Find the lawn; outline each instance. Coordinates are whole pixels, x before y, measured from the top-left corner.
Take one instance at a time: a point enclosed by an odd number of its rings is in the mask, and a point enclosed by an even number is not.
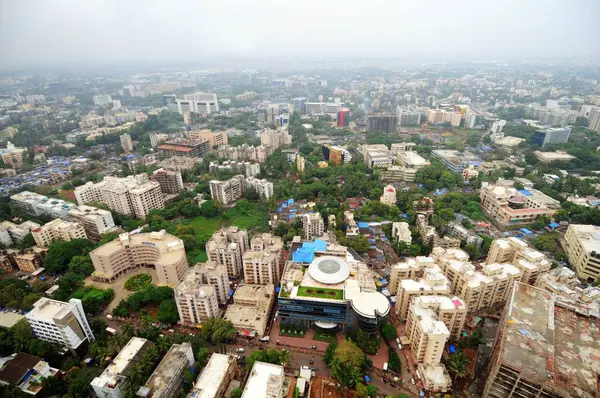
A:
[[[193,255],[192,255],[188,257],[190,264],[195,264],[200,262],[203,263],[207,261],[208,259],[207,254],[205,250],[196,250],[198,251],[194,251]]]
[[[190,220],[189,224],[194,230],[198,235],[211,235],[219,229],[222,225],[222,221],[218,218],[207,218],[200,216]]]
[[[337,300],[343,300],[343,290],[339,289],[321,288],[308,287],[304,286],[300,286],[298,289],[297,296],[311,297],[318,298]]]
[[[240,200],[236,206],[229,209],[224,212],[224,217],[227,221],[228,224],[236,226],[242,229],[250,229],[257,228],[261,231],[268,231],[268,220],[269,222],[268,208],[266,204],[257,202],[251,202],[244,200]]]
[[[331,331],[326,331],[322,329],[318,328],[317,328],[313,336],[313,340],[325,342],[330,343],[336,343],[337,340],[336,333]]]

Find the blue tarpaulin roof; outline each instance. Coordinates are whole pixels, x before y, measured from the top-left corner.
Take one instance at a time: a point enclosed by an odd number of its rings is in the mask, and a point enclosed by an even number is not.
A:
[[[280,288],[281,287],[277,286],[275,291],[277,292],[275,293],[279,293],[280,292]]]
[[[299,248],[293,253],[292,257],[294,262],[310,263],[313,261],[314,257],[314,248]]]
[[[295,203],[295,200],[293,199],[288,199],[288,204],[290,204],[291,205]]]
[[[558,228],[559,226],[559,224],[555,223],[551,223],[548,225],[552,228]]]
[[[450,346],[449,344],[449,352],[451,353],[455,353],[456,351],[456,346],[451,344]]]
[[[526,228],[520,228],[521,229],[519,230],[525,234],[531,234],[534,233],[530,230]]]
[[[518,191],[518,192],[523,195],[526,196],[533,196],[533,194],[529,191],[525,189],[521,190]]]
[[[365,375],[364,378],[366,382],[370,382],[370,377],[367,375]]]
[[[368,228],[369,226],[368,222],[358,222],[357,224],[359,228]]]
[[[228,294],[230,297],[233,296],[234,292],[233,288],[232,290],[231,288]]]
[[[404,213],[402,214],[402,218],[407,219],[408,219],[408,214]]]
[[[327,241],[317,239],[312,242],[305,242],[302,244],[302,248],[313,249],[313,250],[322,251],[326,251],[327,247]]]

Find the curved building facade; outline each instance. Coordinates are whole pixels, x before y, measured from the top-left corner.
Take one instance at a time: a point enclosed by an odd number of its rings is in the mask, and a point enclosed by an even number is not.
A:
[[[175,236],[167,234],[164,230],[159,232],[130,234],[126,233],[122,234],[116,239],[90,252],[90,257],[95,269],[92,278],[97,281],[110,282],[136,269],[144,267],[155,267],[156,269],[159,283],[174,286],[180,283],[188,267],[183,241]]]

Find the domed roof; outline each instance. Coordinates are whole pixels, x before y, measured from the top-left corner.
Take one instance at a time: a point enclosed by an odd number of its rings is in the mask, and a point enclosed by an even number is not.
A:
[[[340,283],[346,280],[350,274],[350,270],[349,266],[343,258],[331,256],[324,256],[322,257],[317,257],[311,264],[308,269],[309,275],[317,281],[326,284],[335,284]]]

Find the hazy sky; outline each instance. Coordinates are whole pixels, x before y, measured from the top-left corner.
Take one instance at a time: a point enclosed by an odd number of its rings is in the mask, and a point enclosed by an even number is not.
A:
[[[453,60],[462,57],[469,59],[571,58],[600,58],[600,0],[257,0],[0,0],[0,67],[37,66],[42,67],[57,64],[105,64],[136,61],[170,63],[203,61],[212,56],[245,57],[376,57],[423,57]]]

